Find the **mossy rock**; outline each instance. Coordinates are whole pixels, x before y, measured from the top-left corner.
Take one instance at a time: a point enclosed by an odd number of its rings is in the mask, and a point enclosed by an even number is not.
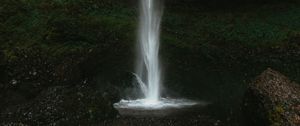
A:
[[[299,84],[297,84],[291,81],[285,76],[278,72],[271,69],[268,69],[259,76],[256,79],[253,83],[249,85],[248,90],[245,95],[244,103],[243,105],[243,109],[245,116],[245,120],[249,126],[254,126],[252,125],[259,126],[296,126],[300,125],[300,88]]]

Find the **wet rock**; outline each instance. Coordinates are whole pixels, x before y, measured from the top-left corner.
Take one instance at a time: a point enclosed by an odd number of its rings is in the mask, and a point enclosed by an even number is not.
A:
[[[248,89],[245,95],[243,106],[244,116],[245,114],[245,120],[249,126],[300,126],[300,107],[299,109],[300,103],[300,85],[295,83],[291,81],[285,76],[278,72],[271,69],[267,69],[267,70],[257,77],[255,81],[249,85]]]
[[[185,115],[187,116],[168,117],[161,118],[151,117],[144,118],[127,117],[123,117],[116,119],[107,121],[102,123],[103,126],[225,126],[220,121],[213,119],[212,118],[208,116],[198,115],[189,116]]]
[[[19,123],[26,125],[82,125],[93,124],[104,121],[103,120],[115,118],[118,113],[113,107],[112,102],[107,101],[108,97],[113,97],[108,94],[105,96],[103,96],[103,92],[97,90],[89,87],[81,86],[70,87],[68,86],[55,86],[57,87],[52,87],[44,91],[35,99],[29,103],[24,104],[15,106],[7,109],[1,113],[0,120],[0,124]]]
[[[82,72],[85,67],[81,68],[81,62],[83,62],[88,55],[85,53],[86,51],[71,52],[66,54],[57,55],[53,55],[51,51],[43,48],[34,46],[29,48],[23,49],[17,48],[12,51],[13,58],[7,59],[7,64],[4,68],[4,73],[7,74],[7,78],[3,84],[3,88],[5,89],[2,93],[6,95],[8,100],[12,98],[7,92],[10,91],[18,93],[23,95],[28,101],[38,96],[41,91],[46,89],[52,86],[68,86],[72,85],[81,84],[86,79]]]
[[[36,97],[39,92],[46,88],[50,85],[54,85],[55,83],[53,81],[55,77],[53,73],[54,73],[55,63],[55,58],[48,54],[49,53],[41,48],[33,47],[27,49],[23,49],[15,48],[12,52],[12,57],[7,60],[7,65],[4,72],[8,74],[8,79],[5,85],[6,90],[12,90],[22,94],[22,95],[26,96],[26,98],[30,99]]]

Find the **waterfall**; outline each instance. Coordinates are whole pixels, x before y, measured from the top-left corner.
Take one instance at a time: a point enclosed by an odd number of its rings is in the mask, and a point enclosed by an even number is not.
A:
[[[138,38],[138,52],[139,56],[136,61],[138,61],[136,71],[134,74],[141,90],[144,96],[143,98],[134,100],[125,100],[123,99],[119,102],[114,104],[114,107],[118,109],[121,114],[125,109],[143,109],[148,110],[170,108],[176,108],[176,109],[184,107],[197,105],[200,103],[198,102],[186,99],[182,99],[162,98],[160,93],[161,81],[161,69],[159,61],[160,27],[162,12],[162,7],[158,0],[140,0],[140,18]],[[207,104],[205,103],[201,103],[202,105]]]
[[[160,69],[159,58],[160,24],[161,23],[162,9],[160,3],[155,0],[141,0],[140,4],[140,16],[139,33],[139,37],[138,41],[139,41],[138,51],[139,49],[138,67],[136,71],[136,77],[140,86],[141,89],[144,95],[147,100],[155,101],[159,100],[160,96],[161,73]]]

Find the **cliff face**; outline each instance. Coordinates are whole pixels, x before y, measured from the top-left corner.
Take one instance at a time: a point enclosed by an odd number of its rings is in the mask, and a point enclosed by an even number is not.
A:
[[[257,77],[255,81],[249,86],[245,96],[243,107],[244,113],[246,118],[245,119],[249,125],[262,126],[300,126],[300,86],[297,84],[291,81],[285,76],[278,72],[271,69],[267,69],[267,70]]]

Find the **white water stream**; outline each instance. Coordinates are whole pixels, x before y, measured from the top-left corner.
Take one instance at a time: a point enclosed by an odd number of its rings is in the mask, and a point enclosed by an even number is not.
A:
[[[134,74],[141,90],[144,95],[142,99],[132,100],[122,100],[118,103],[114,104],[115,108],[134,108],[155,109],[170,108],[170,107],[174,108],[196,105],[197,102],[185,99],[172,99],[162,98],[160,89],[161,85],[161,70],[159,60],[159,55],[160,33],[160,28],[162,12],[162,6],[158,0],[140,0],[140,13],[139,36],[139,47],[138,45],[139,55],[138,62],[139,62],[136,73]]]

